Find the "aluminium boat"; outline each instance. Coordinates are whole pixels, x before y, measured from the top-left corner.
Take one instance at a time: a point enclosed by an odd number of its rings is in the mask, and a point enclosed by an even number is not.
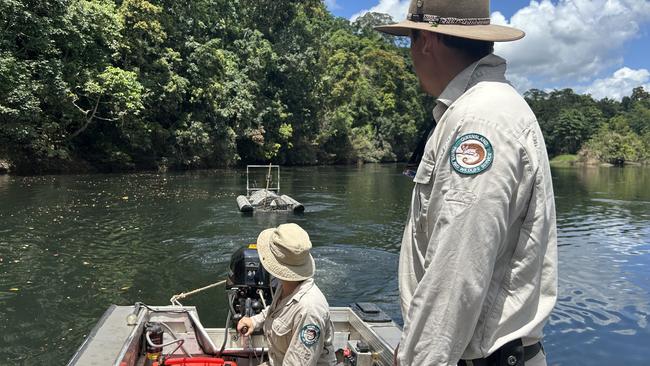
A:
[[[273,281],[261,265],[255,245],[239,248],[232,256],[227,280],[184,294],[176,295],[171,299],[172,305],[162,306],[152,306],[139,303],[129,306],[111,305],[70,360],[67,366],[167,366],[174,365],[217,366],[253,366],[268,362],[268,345],[262,332],[258,331],[249,336],[244,336],[236,331],[236,323],[244,316],[257,315],[272,299]],[[337,364],[355,366],[389,366],[393,364],[393,355],[401,336],[401,328],[378,307],[371,303],[358,302],[348,307],[331,307],[330,312],[335,331],[332,346],[336,350]],[[225,284],[228,301],[228,315],[224,328],[207,328],[202,325],[196,307],[183,305],[178,301],[191,293]]]

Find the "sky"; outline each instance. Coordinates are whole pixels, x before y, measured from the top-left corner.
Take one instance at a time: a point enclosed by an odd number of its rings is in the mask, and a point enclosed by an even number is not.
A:
[[[526,32],[526,37],[520,41],[496,44],[494,52],[508,60],[508,78],[521,92],[534,88],[546,90],[571,88],[581,93],[588,93],[598,99],[607,97],[620,100],[623,96],[630,95],[634,87],[643,86],[650,91],[650,0],[540,0],[534,1],[512,0],[491,0],[491,16],[493,24],[513,26]],[[324,0],[329,10],[335,15],[352,20],[368,11],[388,13],[397,21],[405,19],[410,0]]]

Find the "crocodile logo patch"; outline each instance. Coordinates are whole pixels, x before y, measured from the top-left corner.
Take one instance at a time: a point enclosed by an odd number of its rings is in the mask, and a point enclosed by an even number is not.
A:
[[[305,346],[309,347],[317,343],[320,337],[321,330],[317,325],[313,324],[308,324],[303,327],[300,332],[300,340]]]
[[[472,133],[461,136],[454,144],[450,152],[450,161],[453,168],[456,172],[466,175],[475,175],[484,171],[490,167],[494,159],[493,147],[487,138],[479,134]]]

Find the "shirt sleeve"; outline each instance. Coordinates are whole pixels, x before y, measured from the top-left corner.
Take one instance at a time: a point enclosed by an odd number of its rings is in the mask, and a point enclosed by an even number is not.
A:
[[[518,217],[525,214],[523,205],[519,205],[522,192],[521,188],[530,176],[525,149],[510,135],[485,121],[478,120],[460,125],[450,140],[449,146],[441,147],[439,165],[432,174],[432,180],[443,179],[442,191],[432,192],[434,184],[422,185],[420,189],[428,189],[429,200],[440,200],[438,212],[430,212],[424,218],[431,233],[424,260],[425,271],[413,294],[406,318],[398,356],[401,365],[456,365],[472,338],[487,295],[498,255],[504,248],[508,229]],[[470,151],[467,159],[486,159],[486,154],[493,153],[492,160],[489,165],[478,165],[467,168],[454,164],[455,158],[464,158],[456,154],[476,139],[461,147],[466,136],[483,140],[483,157],[475,151]]]
[[[271,288],[275,288],[272,294],[272,296],[274,299],[270,305],[266,307],[258,314],[252,317],[251,318],[253,322],[255,330],[257,330],[261,328],[267,317],[271,307],[275,302],[275,298],[282,293],[282,289],[280,285],[274,284],[275,278],[271,284]]]
[[[294,322],[294,333],[284,358],[283,366],[315,366],[321,356],[322,352],[329,352],[325,349],[326,328],[326,324],[330,321],[311,309],[306,309],[308,312],[298,315]]]
[[[251,317],[254,327],[255,330],[259,330],[263,324],[266,319],[267,316],[270,308],[270,306],[268,306],[264,309],[258,314],[252,317]]]

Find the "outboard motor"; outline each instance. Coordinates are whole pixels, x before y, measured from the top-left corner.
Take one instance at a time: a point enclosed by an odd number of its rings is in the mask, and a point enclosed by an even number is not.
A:
[[[232,255],[230,263],[230,269],[226,285],[228,296],[232,325],[235,329],[238,322],[243,316],[251,317],[261,312],[266,305],[270,305],[272,299],[270,279],[270,275],[263,267],[260,261],[256,246],[253,244],[246,247],[242,247]]]

